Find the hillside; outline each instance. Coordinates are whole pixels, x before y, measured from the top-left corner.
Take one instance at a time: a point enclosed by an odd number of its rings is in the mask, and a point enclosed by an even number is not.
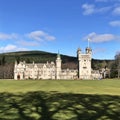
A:
[[[0,63],[1,65],[5,63],[6,64],[14,64],[15,60],[20,61],[26,61],[28,63],[32,63],[34,61],[36,63],[44,63],[48,61],[49,62],[54,61],[54,63],[56,59],[57,53],[53,53],[42,51],[18,51],[20,52],[16,52],[4,53],[0,54]],[[73,68],[77,68],[77,57],[74,57],[65,55],[61,55],[62,63],[62,67],[65,68],[69,67],[70,69],[70,67]],[[92,68],[97,69],[101,68],[102,67],[108,66],[109,67],[112,61],[113,60],[100,60],[92,59]]]
[[[53,61],[55,62],[57,54],[58,53],[53,53],[42,51],[21,51],[17,52],[13,52],[0,54],[0,63],[1,65],[5,63],[6,64],[14,64],[15,60],[19,61],[17,62],[22,61],[26,61],[28,63],[32,63],[34,61],[36,63],[46,63],[47,61],[49,62]],[[66,68],[68,63],[73,65],[70,65],[70,67],[76,68],[77,64],[77,58],[75,57],[73,57],[65,55],[61,55],[62,62],[63,64],[61,65],[65,68]]]

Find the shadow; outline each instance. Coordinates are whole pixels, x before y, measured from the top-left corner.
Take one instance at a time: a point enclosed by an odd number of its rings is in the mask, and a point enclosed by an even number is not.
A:
[[[50,92],[34,91],[36,92],[20,93],[15,94],[9,93],[0,93],[0,120],[119,120],[120,118],[120,96],[102,95],[98,95],[80,94],[62,93],[54,92],[56,91]]]

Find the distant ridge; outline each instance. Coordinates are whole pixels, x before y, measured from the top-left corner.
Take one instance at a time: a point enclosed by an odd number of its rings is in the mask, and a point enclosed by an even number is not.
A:
[[[21,61],[26,61],[28,63],[32,63],[34,61],[36,63],[44,63],[48,61],[49,62],[53,61],[55,62],[57,54],[58,53],[54,53],[43,51],[33,50],[35,51],[19,51],[15,52],[1,53],[0,56],[0,60],[1,62],[4,57],[5,63],[9,64],[13,63],[12,64],[16,61],[14,60]],[[70,56],[61,54],[62,63],[62,67],[65,68],[77,68],[77,57]],[[102,64],[106,64],[108,67],[109,65],[107,64],[110,64],[110,62],[114,61],[112,60],[102,60],[92,59],[92,67],[98,69],[99,67],[103,67],[104,65]]]
[[[14,60],[21,61],[26,61],[28,63],[32,63],[34,61],[36,63],[44,63],[48,61],[49,62],[53,61],[55,62],[57,54],[58,53],[52,53],[44,51],[18,51],[16,52],[1,53],[0,56],[0,60],[2,60],[4,56],[5,60],[5,62],[9,64],[9,63],[13,63],[16,61]],[[69,62],[76,64],[77,64],[77,58],[75,57],[65,55],[61,55],[62,61],[63,64],[67,63],[71,63]]]

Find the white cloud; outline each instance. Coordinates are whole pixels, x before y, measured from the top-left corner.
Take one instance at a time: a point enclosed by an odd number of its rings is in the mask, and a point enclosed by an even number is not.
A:
[[[12,34],[0,33],[0,40],[15,40],[20,41],[22,39],[26,39],[27,36],[27,40],[29,38],[33,40],[42,41],[46,40],[51,41],[57,39],[55,37],[50,35],[47,33],[43,31],[39,30],[40,31],[34,31],[30,33],[23,35],[21,35],[13,33]]]
[[[120,0],[95,0],[95,2],[120,2]]]
[[[88,40],[87,39],[89,38],[91,42],[97,43],[104,42],[112,41],[113,40],[118,39],[118,36],[116,36],[112,34],[97,34],[94,32],[93,32],[89,34],[82,39]]]
[[[5,40],[12,39],[16,39],[17,38],[17,34],[14,33],[10,34],[0,33],[0,40]]]
[[[4,52],[15,51],[23,50],[27,50],[27,49],[23,47],[27,46],[26,47],[32,46],[36,46],[41,45],[41,41],[51,41],[57,39],[53,36],[52,36],[45,32],[41,31],[33,31],[33,32],[26,34],[22,34],[22,35],[14,33],[8,34],[4,33],[0,33],[0,40],[5,40],[8,42],[6,43],[10,45],[2,46],[0,46],[0,52]],[[4,41],[0,41],[2,42]],[[20,46],[22,47],[19,47]]]
[[[11,44],[9,44],[3,47],[0,47],[0,52],[6,52],[19,51],[28,50],[25,48],[19,48],[18,46]]]
[[[82,5],[83,13],[83,15],[89,15],[97,13],[105,13],[109,11],[110,14],[114,15],[118,15],[119,17],[120,13],[120,0],[95,0],[96,4],[90,4],[86,3]],[[99,4],[96,2],[107,2],[111,3],[106,6],[106,4],[103,4],[102,7],[98,6],[100,7],[96,6]]]
[[[53,36],[46,35],[45,38],[47,40],[51,41],[57,39]]]
[[[108,2],[108,0],[94,0],[97,2]]]
[[[85,15],[89,15],[94,13],[95,11],[95,6],[92,4],[83,4],[82,7],[84,10],[83,14]]]
[[[110,25],[114,27],[120,27],[120,20],[115,20],[117,21],[113,21],[109,22]]]
[[[103,13],[108,11],[112,8],[109,6],[108,7],[104,7],[97,9],[96,10],[97,13]]]
[[[35,41],[30,41],[20,40],[16,42],[18,44],[22,46],[38,46],[39,44],[39,43]]]
[[[55,40],[55,37],[50,35],[49,34],[42,31],[34,31],[32,32],[27,34],[27,36],[31,39],[39,41],[43,41],[46,40],[50,41]]]
[[[93,4],[83,4],[82,7],[84,11],[83,10],[83,15],[88,15],[96,13],[104,13],[110,10],[112,8],[110,6],[98,8]]]
[[[2,47],[0,47],[0,51],[4,52],[15,51],[17,48],[17,46],[10,44],[9,45]]]
[[[118,7],[115,7],[112,13],[114,15],[120,15],[120,6],[116,6]]]

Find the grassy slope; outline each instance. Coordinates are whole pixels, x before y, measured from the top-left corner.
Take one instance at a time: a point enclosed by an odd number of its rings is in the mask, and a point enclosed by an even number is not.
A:
[[[91,94],[103,94],[120,95],[120,80],[116,80],[118,79],[114,80],[99,80],[89,81],[90,80],[83,81],[79,81],[67,80],[69,81],[63,80],[34,80],[36,81],[30,80],[17,81],[13,80],[1,80],[0,83],[0,92],[21,92],[38,91],[46,91],[48,92],[53,91],[57,91],[63,93],[74,93]]]

